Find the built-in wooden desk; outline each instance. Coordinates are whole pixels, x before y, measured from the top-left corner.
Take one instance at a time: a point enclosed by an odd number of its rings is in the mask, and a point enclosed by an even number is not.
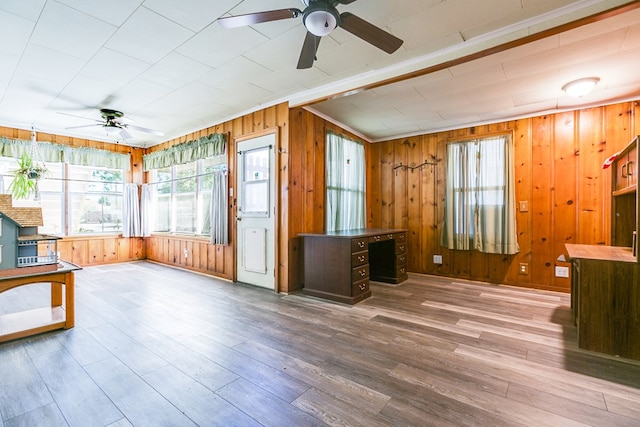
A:
[[[324,233],[304,233],[300,234],[304,239],[304,286],[303,293],[309,295],[350,304],[354,304],[370,296],[369,280],[398,284],[407,279],[406,265],[407,261],[407,251],[406,230],[390,229],[359,229]]]
[[[578,330],[578,344],[580,348],[633,359],[640,360],[640,297],[639,266],[630,247],[607,246],[576,244],[565,244],[567,251],[572,263],[571,297],[574,320]]]
[[[56,329],[68,329],[73,327],[75,322],[74,309],[74,271],[81,269],[80,267],[68,262],[60,261],[56,270],[15,276],[0,277],[0,294],[16,287],[38,283],[51,283],[51,306],[14,313],[5,314],[0,316],[0,343]],[[64,305],[62,286],[66,287],[64,293]]]

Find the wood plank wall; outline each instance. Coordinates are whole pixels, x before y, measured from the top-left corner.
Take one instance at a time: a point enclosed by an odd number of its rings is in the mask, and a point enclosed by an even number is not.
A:
[[[400,139],[369,145],[368,226],[409,229],[408,271],[569,292],[569,279],[555,277],[555,268],[558,256],[565,254],[564,243],[610,244],[610,196],[611,170],[600,168],[604,160],[627,145],[640,130],[635,119],[640,111],[637,101],[451,131]],[[489,255],[473,251],[456,251],[443,248],[439,245],[444,207],[445,148],[446,142],[509,131],[514,137],[516,153],[516,200],[529,202],[528,212],[517,212],[517,225],[520,253],[514,256]],[[394,169],[398,164],[418,166],[425,161],[435,161],[438,166],[411,170]],[[433,264],[433,254],[443,255],[443,265]],[[528,264],[529,273],[525,275],[519,273],[519,263]]]
[[[236,220],[236,205],[234,200],[229,200],[229,215],[230,245],[210,245],[207,240],[181,236],[157,235],[146,238],[146,254],[148,259],[165,264],[213,275],[230,280],[235,280]],[[289,121],[288,104],[283,103],[210,127],[171,140],[146,150],[146,154],[215,133],[225,133],[229,135],[227,149],[229,172],[228,176],[230,189],[235,186],[236,172],[235,140],[247,137],[271,129],[277,129],[278,148],[277,146],[278,183],[288,183]],[[289,292],[288,255],[289,257],[288,208],[281,208],[288,205],[288,185],[278,185],[278,241],[277,245],[278,259],[278,278],[279,292]],[[184,249],[189,255],[184,259]]]
[[[81,266],[86,266],[131,261],[146,258],[143,238],[124,238],[119,235],[101,235],[97,236],[87,236],[65,237],[57,243],[61,258]],[[125,182],[142,183],[142,149],[124,145],[37,132],[36,137],[38,141],[48,142],[75,147],[88,147],[107,150],[131,155],[132,165],[131,169],[125,176]],[[17,139],[30,140],[31,136],[31,130],[17,129],[5,127],[0,127],[0,136]]]

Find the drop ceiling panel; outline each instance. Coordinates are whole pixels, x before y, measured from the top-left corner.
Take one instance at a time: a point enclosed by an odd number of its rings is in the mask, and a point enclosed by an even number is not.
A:
[[[11,39],[10,43],[6,42],[0,43],[0,54],[11,55],[12,57],[19,58],[26,46],[28,42],[34,27],[34,23],[24,18],[1,11],[0,12],[0,22],[3,22],[0,26],[0,40],[6,41]],[[3,62],[3,67],[6,66]]]
[[[19,0],[9,1],[5,0],[0,3],[0,10],[3,10],[12,14],[29,20],[35,22],[38,18],[47,0]]]
[[[106,1],[102,0],[56,0],[60,3],[67,5],[74,9],[113,25],[118,26],[122,25],[126,20],[143,2],[143,0],[110,0]]]
[[[86,60],[90,59],[93,55],[109,38],[116,31],[117,27],[71,8],[56,2],[48,2],[45,7],[31,38],[31,42],[69,55]]]
[[[164,0],[145,0],[144,6],[165,17],[195,32],[197,32],[209,25],[215,20],[239,2],[239,0],[214,1],[208,0],[192,0],[186,1]]]
[[[192,81],[200,78],[213,70],[213,68],[177,53],[171,53],[140,74],[140,78],[147,80],[154,83],[175,89],[187,84]]]
[[[146,8],[142,7],[135,11],[106,44],[106,47],[149,63],[155,63],[192,37],[195,33]]]
[[[194,60],[198,61],[215,68],[245,53],[245,52],[262,44],[268,40],[265,36],[248,27],[229,29],[225,29],[218,25],[212,25],[200,32],[177,49],[178,52]]]
[[[147,63],[139,60],[135,58],[106,48],[102,48],[89,60],[80,72],[82,76],[89,77],[100,82],[102,86],[108,88],[107,90],[116,90],[139,76],[151,66]]]

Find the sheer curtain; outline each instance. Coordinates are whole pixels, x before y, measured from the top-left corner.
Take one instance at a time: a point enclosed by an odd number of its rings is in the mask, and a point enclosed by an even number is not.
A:
[[[125,184],[124,188],[123,207],[124,212],[123,215],[123,229],[122,233],[123,237],[137,237],[141,236],[139,200],[138,197],[138,186],[135,184]]]
[[[153,191],[154,189],[152,185],[144,184],[142,185],[141,206],[141,232],[143,237],[151,236],[151,233],[153,229]]]
[[[449,144],[447,148],[447,165],[445,199],[445,218],[442,237],[442,246],[452,249],[467,250],[472,248],[481,252],[499,254],[514,254],[519,251],[516,228],[515,210],[514,160],[513,145],[509,134],[500,136]]]
[[[226,171],[216,171],[213,175],[211,200],[210,205],[211,244],[227,245],[229,243],[228,234],[228,212],[227,205],[228,183]]]
[[[364,147],[359,143],[328,131],[326,138],[326,166],[327,170],[326,183],[326,231],[332,231],[364,228],[365,222],[365,164]]]

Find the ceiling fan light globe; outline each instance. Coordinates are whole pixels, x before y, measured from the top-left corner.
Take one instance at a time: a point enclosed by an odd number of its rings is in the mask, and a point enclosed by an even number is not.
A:
[[[316,9],[310,11],[303,16],[303,22],[308,31],[317,36],[325,36],[332,32],[338,26],[338,17],[334,10],[329,9],[327,10],[320,10]]]

